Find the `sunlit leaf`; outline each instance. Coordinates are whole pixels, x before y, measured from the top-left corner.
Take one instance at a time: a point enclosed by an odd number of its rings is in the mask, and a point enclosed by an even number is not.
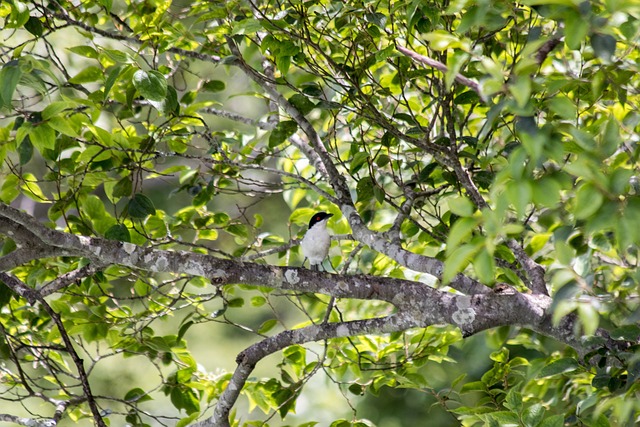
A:
[[[164,76],[157,71],[153,70],[148,71],[138,70],[133,74],[133,84],[140,94],[145,98],[152,101],[163,101],[167,95],[167,82]]]

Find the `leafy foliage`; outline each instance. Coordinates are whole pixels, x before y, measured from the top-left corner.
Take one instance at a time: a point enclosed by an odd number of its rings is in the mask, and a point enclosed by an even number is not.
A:
[[[251,264],[298,265],[302,260],[295,245],[314,210],[333,212],[332,232],[350,236],[335,244],[329,258],[338,275],[357,273],[436,284],[442,295],[515,292],[553,297],[546,314],[556,328],[574,320],[566,343],[573,344],[573,333],[585,338],[587,351],[558,346],[525,320],[508,328],[494,318],[484,326],[487,345],[469,340],[463,325],[473,308],[459,306],[457,325],[435,325],[374,334],[334,334],[318,345],[290,341],[274,374],[248,379],[242,391],[247,413],[232,415],[234,426],[277,417],[312,425],[326,413],[294,414],[313,376],[323,371],[349,401],[380,396],[390,387],[433,395],[439,407],[465,425],[632,425],[638,418],[638,245],[640,241],[640,187],[638,179],[640,5],[635,1],[387,1],[148,1],[14,2],[0,3],[3,34],[0,76],[0,202],[26,210],[49,228],[73,235],[107,239],[138,261],[137,248],[183,251]],[[233,379],[229,372],[200,365],[227,345],[217,340],[198,358],[192,343],[213,326],[235,327],[263,340],[306,327],[393,316],[400,309],[372,294],[334,302],[322,293],[236,283],[223,286],[199,264],[182,266],[188,273],[174,274],[176,266],[159,263],[145,270],[132,263],[98,262],[109,248],[79,257],[61,243],[35,255],[23,237],[44,234],[2,216],[0,220],[0,271],[9,273],[0,285],[0,353],[3,359],[0,395],[6,401],[21,401],[31,416],[137,425],[188,425],[208,418]],[[145,382],[101,387],[100,380],[119,365],[143,359]],[[319,421],[332,426],[371,426],[364,413],[347,420],[337,413]],[[431,379],[428,370],[459,364],[465,375]],[[480,348],[492,350],[487,360],[465,361]]]

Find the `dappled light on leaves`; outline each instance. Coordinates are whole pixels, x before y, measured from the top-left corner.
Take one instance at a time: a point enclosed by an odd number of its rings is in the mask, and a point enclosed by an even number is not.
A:
[[[571,425],[631,425],[639,421],[637,344],[639,337],[638,251],[640,222],[638,45],[640,8],[636,2],[506,1],[125,1],[2,2],[0,66],[0,420],[17,425],[128,425],[151,426],[314,425],[348,426],[441,424],[554,426]],[[329,213],[332,242],[320,273],[304,268],[300,243],[315,212]]]

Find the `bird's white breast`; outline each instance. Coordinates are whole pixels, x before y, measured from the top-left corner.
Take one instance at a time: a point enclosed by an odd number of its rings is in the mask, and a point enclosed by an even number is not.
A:
[[[326,228],[326,222],[316,223],[310,230],[309,228],[301,242],[301,246],[303,254],[309,260],[310,264],[321,264],[323,260],[327,257],[331,242],[330,237]]]

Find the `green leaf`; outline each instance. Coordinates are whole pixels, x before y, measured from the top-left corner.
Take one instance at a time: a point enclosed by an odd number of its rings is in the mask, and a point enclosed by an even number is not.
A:
[[[521,75],[516,77],[515,82],[509,85],[509,90],[513,96],[516,102],[519,107],[525,107],[529,101],[531,97],[531,86],[532,86],[530,77],[525,75]]]
[[[604,201],[604,196],[592,183],[586,183],[581,185],[576,192],[575,198],[574,217],[577,219],[586,219],[595,214],[602,205]]]
[[[21,69],[18,65],[18,61],[10,61],[4,65],[0,71],[0,80],[2,83],[0,86],[0,108],[5,108],[3,107],[11,108],[12,98],[18,83],[22,75]]]
[[[35,126],[30,130],[29,135],[31,141],[36,148],[42,153],[46,149],[54,149],[56,140],[55,131],[46,123],[42,123]]]
[[[545,103],[549,109],[549,110],[566,120],[575,120],[577,116],[577,108],[574,102],[569,99],[565,96],[554,96]]]
[[[562,187],[553,177],[544,177],[536,181],[535,185],[532,186],[533,190],[532,196],[534,203],[542,205],[546,207],[553,208],[557,206],[561,199],[561,195]]]
[[[445,266],[441,281],[445,284],[449,283],[456,275],[464,270],[471,261],[480,247],[476,244],[466,244],[457,248],[449,255],[447,257],[445,261]]]
[[[74,46],[67,49],[70,51],[78,55],[88,58],[94,59],[98,59],[99,58],[99,54],[98,53],[93,47],[89,46]]]
[[[232,35],[247,34],[252,34],[262,30],[263,28],[261,21],[255,19],[249,18],[250,19],[245,19],[238,22],[234,23],[232,31]]]
[[[518,414],[521,413],[523,406],[523,401],[522,394],[513,388],[508,391],[506,396],[505,403],[505,407]],[[502,360],[503,363],[507,360]]]
[[[544,417],[545,411],[544,407],[541,404],[537,403],[525,408],[525,409],[522,415],[523,422],[525,427],[536,427],[541,422]]]
[[[486,248],[481,250],[475,257],[473,261],[473,266],[477,276],[480,281],[485,284],[492,284],[495,280],[495,262],[493,257]]]
[[[219,92],[225,90],[226,86],[226,85],[223,81],[217,80],[212,80],[204,83],[202,87],[205,91],[212,92]]]
[[[369,176],[367,176],[358,181],[356,188],[357,202],[367,203],[371,201],[374,195],[374,191],[373,188],[374,186],[372,178]]]
[[[11,202],[20,194],[19,189],[19,179],[14,175],[7,175],[2,181],[2,185],[0,188],[0,200],[7,204]]]
[[[18,147],[19,161],[20,165],[26,165],[31,159],[33,155],[33,150],[34,148],[31,142],[29,137],[27,136]]]
[[[194,325],[196,323],[193,321],[187,321],[180,327],[176,340],[178,342],[180,342],[190,327]]]
[[[605,61],[611,61],[616,49],[616,40],[612,35],[596,33],[591,36],[591,44],[596,56]]]
[[[453,34],[447,31],[443,30],[437,30],[423,35],[424,39],[428,41],[431,48],[435,50],[440,51],[445,50],[449,48],[455,48],[460,46],[460,40]]]
[[[39,203],[41,203],[48,200],[39,186],[37,178],[31,173],[23,173],[23,179],[24,183],[20,187],[22,191],[26,196]]]
[[[258,333],[260,334],[264,334],[268,332],[274,328],[278,323],[277,319],[269,319],[262,323],[258,329]]]
[[[261,296],[256,296],[251,298],[251,305],[255,307],[258,307],[263,306],[267,302],[266,298],[265,298]]]
[[[102,52],[112,61],[117,64],[128,64],[134,62],[127,52],[119,50],[113,49],[103,49]]]
[[[175,427],[186,427],[190,425],[198,418],[199,418],[200,414],[199,412],[195,412],[189,416],[182,418],[177,422]]]
[[[118,181],[113,188],[112,193],[113,198],[128,197],[132,194],[133,186],[130,176],[125,176]]]
[[[460,244],[469,240],[473,233],[477,229],[478,223],[478,219],[469,217],[456,220],[450,230],[447,240],[447,253],[449,253],[456,249]]]
[[[269,147],[273,148],[283,143],[297,131],[297,123],[294,121],[281,121],[271,133],[269,139]]]
[[[462,217],[468,217],[472,216],[475,211],[475,207],[471,201],[465,197],[461,196],[453,197],[448,199],[449,210],[456,215]]]
[[[131,242],[131,239],[129,229],[123,224],[116,224],[112,226],[105,232],[104,237],[107,239],[119,241],[124,242]]]
[[[247,228],[245,224],[230,224],[225,230],[229,233],[235,236],[245,239],[249,237],[249,233]]]
[[[384,29],[386,25],[387,20],[387,16],[381,13],[366,13],[365,15],[365,19],[366,21],[371,23],[382,29]]]
[[[278,55],[280,56],[276,56],[276,66],[279,71],[284,75],[287,73],[290,67],[291,61],[291,56],[283,55]]]
[[[86,197],[82,202],[83,212],[88,215],[92,219],[100,219],[106,215],[106,212],[103,201],[97,196],[92,194]]]
[[[582,15],[577,12],[570,13],[566,15],[565,22],[565,42],[568,47],[573,50],[579,49],[583,40],[586,38],[589,30],[589,20],[585,19]]]
[[[110,71],[105,82],[103,100],[107,100],[109,94],[111,90],[115,84],[122,71],[125,66],[116,66]]]
[[[228,301],[227,302],[227,307],[236,308],[238,308],[244,306],[244,299],[242,298],[235,298]]]
[[[548,417],[542,420],[538,427],[563,427],[565,419],[564,415],[560,414],[558,415],[554,415],[550,417]]]
[[[29,10],[27,4],[17,0],[12,1],[8,2],[10,7],[10,12],[9,16],[5,19],[5,28],[20,28],[24,26],[28,21],[30,17]]]
[[[137,193],[130,200],[127,206],[127,210],[128,214],[131,218],[138,219],[143,219],[150,215],[154,215],[156,211],[153,203],[148,197],[141,193]]]
[[[640,337],[640,326],[635,324],[630,324],[617,328],[610,332],[611,338],[617,340],[633,341],[637,341]]]
[[[527,208],[532,199],[533,190],[530,182],[525,180],[509,181],[507,188],[507,197],[510,203],[515,209],[519,218],[523,217],[527,212]]]
[[[579,365],[577,361],[573,358],[563,358],[554,361],[544,367],[538,374],[538,378],[541,378],[572,372],[579,369]]]
[[[24,25],[25,29],[35,36],[37,37],[41,37],[43,33],[43,26],[41,22],[38,18],[30,16],[28,20]]]
[[[590,304],[578,304],[578,313],[583,329],[583,335],[593,335],[596,331],[598,327],[599,323],[599,315],[596,309]]]
[[[185,410],[187,414],[191,414],[198,413],[200,409],[199,400],[197,396],[192,389],[189,389],[185,387],[174,387],[171,391],[171,401],[176,408]]]
[[[620,135],[620,127],[618,121],[613,117],[608,120],[601,136],[601,141],[599,145],[602,157],[606,158],[614,154],[614,153],[622,143],[622,139]]]
[[[288,101],[305,116],[307,114],[315,108],[315,104],[305,96],[301,94],[295,94],[288,99]]]
[[[104,71],[100,68],[96,66],[91,66],[85,68],[78,73],[76,75],[69,79],[69,83],[74,84],[82,84],[95,82],[99,82],[103,81],[104,77]]]
[[[541,233],[533,236],[527,248],[529,253],[534,254],[539,251],[543,249],[548,242],[551,236],[551,233]]]
[[[369,154],[366,152],[356,152],[351,159],[350,165],[349,166],[351,175],[355,175],[362,167],[363,165],[368,163],[369,158]]]
[[[138,70],[133,74],[133,85],[144,98],[154,101],[163,101],[167,95],[167,82],[164,76],[160,72],[153,70],[148,71]]]
[[[272,395],[275,401],[278,406],[278,412],[283,419],[288,413],[294,409],[296,401],[301,389],[297,388],[295,391],[289,388],[282,388]]]
[[[48,120],[53,117],[57,116],[61,113],[67,110],[70,110],[76,107],[78,104],[74,102],[66,101],[57,101],[49,104],[43,109],[41,115],[43,120]]]
[[[168,86],[166,92],[166,97],[162,101],[158,101],[150,100],[150,104],[159,111],[166,115],[179,114],[179,106],[176,89],[171,86]]]
[[[124,399],[125,401],[133,403],[140,403],[153,400],[153,399],[150,395],[140,388],[133,388],[126,393]]]

